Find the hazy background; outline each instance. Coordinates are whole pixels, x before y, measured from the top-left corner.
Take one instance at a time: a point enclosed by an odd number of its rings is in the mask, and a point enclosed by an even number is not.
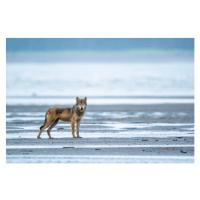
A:
[[[27,99],[43,98],[74,97],[78,96],[83,97],[99,97],[103,98],[110,97],[136,98],[169,97],[188,97],[193,98],[194,94],[194,38],[136,38],[132,39],[126,38],[113,38],[103,39],[89,38],[85,39],[73,38],[64,39],[60,38],[55,39],[47,38],[39,38],[35,39],[31,38],[7,38],[6,43],[7,68],[7,73],[6,77],[7,81],[7,103],[16,103],[28,101]],[[26,97],[25,101],[22,100]]]

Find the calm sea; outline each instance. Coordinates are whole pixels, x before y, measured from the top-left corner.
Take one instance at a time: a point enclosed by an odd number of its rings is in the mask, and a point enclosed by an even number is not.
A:
[[[56,63],[7,63],[6,83],[7,95],[7,104],[43,104],[48,101],[46,97],[51,97],[49,101],[52,103],[56,103],[61,104],[65,101],[72,102],[76,96],[83,97],[88,96],[93,97],[93,102],[112,104],[114,98],[117,103],[137,103],[136,101],[143,99],[150,98],[149,102],[157,103],[154,97],[178,97],[183,96],[187,98],[183,101],[189,102],[194,94],[194,62],[178,62],[156,63],[139,63]],[[161,98],[163,103],[163,99],[170,101],[169,98]],[[126,98],[131,96],[142,98]],[[70,97],[69,99],[57,97]],[[102,97],[110,97],[108,98],[100,98]],[[179,103],[181,98],[178,98]]]

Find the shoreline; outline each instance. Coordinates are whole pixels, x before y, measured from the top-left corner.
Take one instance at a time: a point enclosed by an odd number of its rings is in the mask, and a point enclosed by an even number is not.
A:
[[[115,51],[33,51],[7,52],[6,57],[7,62],[10,63],[50,63],[54,62],[55,63],[59,63],[64,62],[69,63],[73,62],[74,63],[105,63],[103,62],[110,63],[120,63],[118,62],[125,63],[148,62],[188,62],[194,62],[194,52],[191,50],[181,50],[175,49],[171,50],[151,49],[145,49],[137,50],[131,49],[133,50]]]
[[[190,104],[194,103],[194,98],[103,98],[105,99],[99,98],[91,98],[88,100],[88,104],[97,106],[104,105],[146,105],[153,104],[151,105],[164,104]],[[28,105],[33,106],[48,105],[50,106],[55,105],[74,104],[74,98],[43,98],[37,97],[27,98],[21,97],[23,98],[17,97],[18,98],[13,97],[11,98],[6,98],[7,105]]]

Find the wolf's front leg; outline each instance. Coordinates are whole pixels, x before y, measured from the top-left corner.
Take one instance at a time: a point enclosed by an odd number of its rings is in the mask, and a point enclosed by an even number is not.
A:
[[[75,137],[75,132],[74,134],[75,130],[75,121],[73,119],[71,122],[72,135],[74,139]]]
[[[79,135],[79,129],[81,120],[78,120],[77,123],[77,130],[76,134],[77,132],[77,137],[80,138],[81,138]]]

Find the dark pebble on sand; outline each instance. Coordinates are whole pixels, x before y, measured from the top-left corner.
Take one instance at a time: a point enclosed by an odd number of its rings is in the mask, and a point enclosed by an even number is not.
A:
[[[148,141],[148,139],[142,139],[142,141]]]
[[[97,150],[102,150],[100,149],[94,149]]]
[[[187,151],[185,150],[181,150],[181,153],[187,153]]]
[[[64,130],[64,128],[57,128],[57,130]]]
[[[173,139],[173,141],[179,141],[177,139]]]

